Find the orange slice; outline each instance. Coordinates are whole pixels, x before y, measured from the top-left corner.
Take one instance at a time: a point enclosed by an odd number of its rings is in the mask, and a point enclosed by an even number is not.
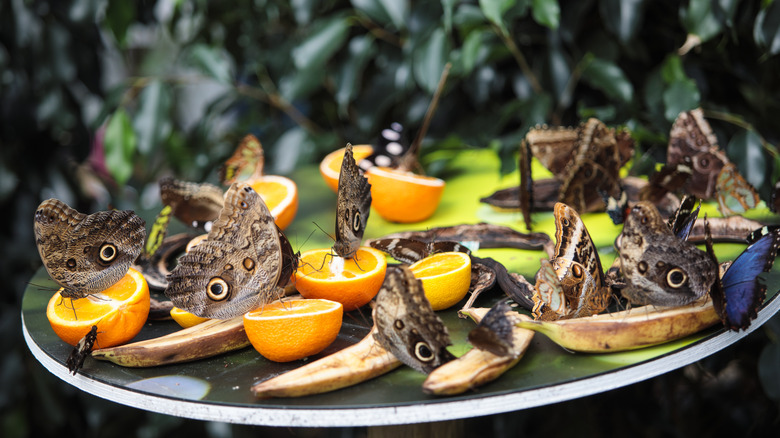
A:
[[[46,315],[55,333],[65,342],[75,346],[91,329],[94,324],[99,328],[95,348],[107,348],[128,342],[140,332],[146,322],[150,308],[150,297],[148,285],[141,273],[131,267],[124,277],[103,292],[76,299],[62,298],[58,292],[53,295],[47,306]]]
[[[209,320],[209,318],[200,317],[177,307],[173,307],[170,312],[172,319],[177,322],[180,326],[184,328],[188,328],[201,323]]]
[[[410,269],[417,278],[422,281],[425,294],[434,310],[441,310],[451,307],[463,299],[469,290],[471,279],[471,261],[469,255],[461,252],[447,252],[433,254],[411,265]]]
[[[327,155],[321,162],[319,168],[322,176],[326,183],[334,192],[338,192],[338,183],[340,171],[345,151],[345,148],[341,148]],[[358,163],[364,158],[370,155],[374,151],[371,145],[353,145],[352,149],[354,160]]]
[[[342,323],[343,309],[341,304],[333,301],[316,299],[306,299],[282,302],[277,301],[244,314],[244,327],[248,338],[256,350],[267,359],[277,362],[288,362],[304,358],[319,353],[332,343],[338,335]]]
[[[441,179],[419,175],[395,169],[380,167],[372,167],[365,173],[371,186],[372,206],[380,216],[389,221],[403,223],[412,223],[424,220],[432,216],[439,205],[446,183]]]
[[[383,253],[371,247],[360,247],[353,259],[345,259],[331,255],[331,249],[318,249],[307,251],[301,255],[298,269],[295,274],[296,288],[304,298],[318,298],[341,302],[345,311],[355,310],[371,301],[378,292],[384,280],[387,264],[386,259]]]
[[[298,206],[298,195],[297,186],[294,181],[282,176],[274,175],[266,175],[253,180],[249,183],[255,191],[260,194],[270,211],[275,220],[275,222],[279,228],[284,229],[292,222],[297,212]]]

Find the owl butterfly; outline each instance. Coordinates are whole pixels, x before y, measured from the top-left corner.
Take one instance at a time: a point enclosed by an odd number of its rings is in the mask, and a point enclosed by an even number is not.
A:
[[[244,179],[249,180],[256,179],[263,176],[264,160],[264,152],[260,142],[253,134],[248,134],[243,139],[232,155],[223,165],[219,171],[219,177],[224,185],[230,185],[246,174],[251,175]]]
[[[526,136],[525,140],[532,152],[546,168],[550,170],[561,183],[558,201],[569,205],[579,212],[595,211],[603,208],[602,193],[616,199],[620,197],[619,170],[633,156],[633,141],[628,132],[624,130],[616,131],[595,118],[591,118],[576,128],[550,128],[544,127],[531,129]]]
[[[451,344],[447,328],[434,312],[425,296],[421,283],[405,265],[399,267],[388,267],[384,282],[377,295],[373,315],[378,331],[373,335],[378,342],[405,364],[419,371],[427,374],[439,366],[455,358],[445,347]]]
[[[71,352],[66,360],[66,365],[69,371],[75,376],[82,367],[86,357],[89,356],[97,339],[97,326],[93,325],[90,330],[77,344]]]
[[[424,242],[416,239],[396,238],[388,238],[370,241],[370,246],[389,254],[396,260],[403,263],[411,264],[424,258],[437,253],[448,252],[462,252],[470,255],[470,250],[458,242],[450,241],[438,241]]]
[[[246,183],[233,183],[226,193],[224,206],[206,239],[180,258],[178,264],[168,276],[168,286],[164,292],[176,306],[201,317],[227,319],[240,315],[275,298],[277,288],[283,268],[281,234],[262,198]]]
[[[102,291],[121,279],[142,250],[146,234],[145,222],[132,211],[102,211],[88,215],[80,213],[63,202],[56,199],[48,199],[39,205],[34,216],[34,229],[36,244],[44,266],[53,280],[63,288],[61,295],[67,298],[79,298]]]
[[[477,348],[490,352],[498,356],[517,356],[515,349],[513,329],[518,318],[516,312],[512,311],[506,301],[501,300],[494,305],[485,315],[477,326],[469,332],[468,337],[469,342]]]
[[[721,213],[729,215],[745,211],[758,203],[759,198],[754,188],[742,177],[723,151],[721,150],[709,124],[704,118],[702,110],[698,108],[691,111],[681,113],[674,122],[671,130],[667,153],[667,165],[673,168],[682,165],[691,169],[692,173],[682,186],[686,192],[705,199],[711,199],[717,196]]]
[[[619,249],[621,269],[627,283],[621,294],[631,303],[637,305],[678,306],[688,304],[707,294],[717,276],[717,267],[708,254],[700,250],[693,244],[676,236],[668,224],[664,222],[655,206],[651,202],[643,201],[632,207],[620,237]]]
[[[608,305],[611,298],[610,288],[605,287],[603,269],[596,248],[577,212],[563,203],[556,203],[554,210],[556,229],[556,245],[553,260],[542,260],[533,297],[534,302],[533,313],[535,319],[550,320],[589,316],[603,311]]]
[[[404,128],[400,123],[394,122],[389,127],[382,130],[377,144],[373,149],[372,154],[362,160],[359,165],[363,171],[367,170],[371,167],[375,166],[396,168],[399,163],[400,157],[404,155],[410,146],[404,137]]]
[[[189,226],[209,231],[213,221],[217,219],[222,208],[224,200],[224,194],[222,189],[212,184],[181,181],[170,177],[166,177],[159,180],[160,195],[163,204],[171,208],[173,216]]]
[[[371,186],[354,160],[351,144],[347,144],[339,176],[336,219],[336,241],[333,248],[337,255],[344,258],[352,258],[362,243],[363,234],[365,230],[370,211],[371,201]]]
[[[747,329],[752,320],[756,318],[758,311],[766,296],[766,281],[761,276],[772,268],[780,243],[780,229],[776,225],[755,230],[747,239],[748,246],[728,268],[721,278],[716,280],[710,292],[714,306],[725,327],[731,330],[736,331]],[[709,231],[709,226],[705,221],[705,233],[707,237],[707,250],[714,263],[717,264]]]

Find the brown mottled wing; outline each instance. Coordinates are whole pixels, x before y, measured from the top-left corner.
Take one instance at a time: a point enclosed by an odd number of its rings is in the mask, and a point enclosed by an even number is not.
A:
[[[234,183],[227,192],[224,206],[207,239],[180,258],[177,267],[169,274],[166,294],[176,306],[202,317],[228,319],[242,314],[274,298],[282,266],[282,250],[278,230],[268,209],[260,196],[247,183]]]
[[[718,210],[725,216],[732,216],[743,213],[756,207],[760,200],[759,196],[754,187],[749,183],[745,179],[739,172],[734,164],[730,163],[725,163],[718,175],[716,182],[716,198],[718,202]]]
[[[563,203],[556,203],[554,210],[556,229],[556,235],[555,258],[561,258],[581,264],[593,278],[597,288],[601,288],[603,284],[603,270],[597,250],[582,220],[575,210]]]
[[[529,130],[525,137],[525,141],[530,148],[532,153],[541,163],[546,168],[559,178],[563,176],[564,170],[574,157],[576,153],[576,145],[578,138],[578,129],[570,127],[549,127],[545,125],[535,127]]]
[[[348,143],[346,150],[339,177],[337,201],[336,232],[336,241],[332,249],[341,257],[352,258],[362,243],[363,234],[365,230],[370,212],[371,200],[371,186],[365,176],[363,176],[353,157],[352,146]]]
[[[79,297],[104,290],[124,276],[143,248],[146,233],[145,222],[132,211],[103,211],[88,215],[80,213],[58,199],[48,199],[40,204],[34,215],[34,230],[37,248],[45,268],[53,280],[66,290],[62,294],[72,297]]]
[[[446,348],[451,343],[447,329],[439,317],[435,314],[423,292],[422,284],[406,266],[388,268],[384,282],[376,298],[376,303],[373,314],[378,331],[374,336],[379,343],[407,365],[423,373],[429,373],[439,366],[455,358]]]
[[[717,275],[717,268],[710,257],[691,243],[677,238],[652,203],[644,201],[635,205],[628,216],[619,240],[621,270],[626,280],[626,287],[620,291],[634,305],[652,304],[662,306],[674,306],[688,304],[707,294]]]
[[[723,152],[719,149],[717,140],[709,124],[704,118],[701,109],[697,109],[681,113],[674,122],[671,130],[667,153],[667,165],[672,166],[684,165],[692,169],[692,174],[685,185],[687,192],[701,198],[712,199],[715,194],[717,177],[723,165],[729,161]]]
[[[241,176],[250,173],[246,180],[254,179],[263,176],[264,160],[264,152],[260,142],[254,135],[250,134],[245,136],[231,157],[224,163],[219,172],[219,177],[223,184],[228,185],[238,181]]]
[[[177,180],[166,176],[159,181],[161,199],[163,204],[171,207],[173,216],[189,226],[203,229],[210,223],[217,219],[222,208],[224,200],[222,189],[214,185],[206,183],[197,183]]]

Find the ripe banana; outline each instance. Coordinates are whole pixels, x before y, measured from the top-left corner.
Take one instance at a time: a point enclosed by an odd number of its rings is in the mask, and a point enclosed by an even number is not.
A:
[[[511,355],[498,355],[474,347],[464,355],[437,368],[429,374],[422,387],[424,392],[436,395],[455,395],[477,387],[496,379],[519,362],[533,337],[535,332],[514,326],[512,331],[513,343],[513,350]],[[489,309],[485,308],[471,308],[461,311],[479,323]],[[519,319],[530,320],[530,318],[512,311]]]
[[[386,373],[396,368],[402,364],[393,354],[383,348],[374,338],[375,326],[371,333],[358,343],[303,366],[268,380],[255,384],[251,389],[256,396],[261,398],[274,397],[296,397],[327,392],[357,384]]]
[[[90,354],[94,359],[110,361],[121,366],[132,367],[146,367],[185,362],[209,357],[246,347],[250,344],[245,332],[243,324],[243,315],[229,320],[210,320],[186,329],[180,330],[170,334],[156,338],[104,349],[95,350]]]
[[[542,333],[559,345],[569,350],[581,352],[612,352],[636,349],[659,344],[682,338],[717,324],[720,320],[708,296],[701,300],[685,306],[666,308],[650,306],[635,307],[629,310],[580,318],[552,321],[523,320],[516,323],[518,327],[529,329]]]

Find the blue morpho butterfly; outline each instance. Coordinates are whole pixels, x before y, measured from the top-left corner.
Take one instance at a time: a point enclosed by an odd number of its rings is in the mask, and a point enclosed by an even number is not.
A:
[[[400,123],[394,122],[390,127],[382,130],[379,139],[378,144],[373,147],[373,153],[359,162],[359,167],[364,171],[373,166],[388,167],[397,167],[400,157],[410,148],[410,144],[405,139],[403,133],[404,128]]]
[[[759,308],[765,299],[767,286],[760,275],[769,271],[773,265],[780,243],[780,226],[766,226],[754,231],[747,239],[748,246],[729,267],[720,280],[715,282],[710,292],[715,308],[723,323],[728,329],[736,331],[746,329],[757,315]],[[705,223],[705,232],[707,236],[707,250],[716,262],[711,240],[709,236],[709,226]]]

